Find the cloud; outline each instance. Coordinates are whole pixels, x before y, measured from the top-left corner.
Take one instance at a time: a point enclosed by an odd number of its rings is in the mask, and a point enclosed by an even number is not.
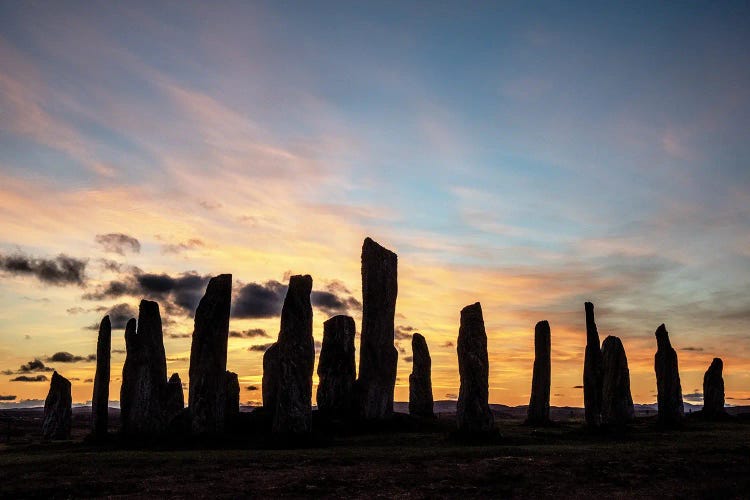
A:
[[[93,379],[92,378],[88,378],[84,380],[84,383],[92,383],[93,381]]]
[[[82,356],[74,355],[68,352],[57,352],[51,356],[47,357],[45,361],[50,362],[69,363],[73,363],[85,361],[96,361],[96,354],[91,354],[87,356]]]
[[[30,376],[22,375],[9,380],[12,382],[44,382],[49,380],[46,375],[40,374],[41,375]]]
[[[205,243],[199,239],[194,238],[186,241],[177,243],[163,244],[161,250],[162,254],[177,254],[186,251],[198,248],[204,247]]]
[[[0,255],[0,270],[13,275],[30,275],[35,277],[43,283],[58,286],[63,286],[73,284],[83,286],[85,281],[85,269],[88,261],[61,254],[51,259],[33,257],[20,253],[9,255]]]
[[[454,347],[454,343],[451,341],[445,341],[442,345],[442,347],[448,348],[449,347]]]
[[[133,307],[126,303],[121,303],[111,307],[106,313],[110,318],[111,325],[113,329],[124,329],[128,321],[132,318],[137,317],[138,313]]]
[[[413,362],[413,356],[407,356],[403,358],[404,361],[409,363]]]
[[[271,343],[267,343],[263,344],[255,345],[248,347],[248,351],[255,352],[264,352],[275,343],[271,342]]]
[[[126,350],[122,349],[112,349],[112,354],[126,354]]]
[[[398,325],[395,329],[394,335],[396,340],[406,340],[411,339],[413,332],[415,332],[415,328],[411,326],[406,326]]]
[[[193,334],[187,333],[171,333],[167,335],[169,338],[176,339],[191,338]]]
[[[140,253],[141,246],[139,240],[133,237],[122,233],[111,233],[107,234],[99,234],[95,236],[95,241],[102,246],[105,252],[114,253],[121,255],[124,255],[128,251],[135,253]]]
[[[683,399],[690,402],[703,402],[703,393],[698,391],[692,393],[686,394],[683,395]]]
[[[361,309],[361,303],[353,297],[342,297],[330,291],[313,291],[311,294],[311,304],[323,312],[331,316],[348,313],[350,309]]]
[[[256,328],[254,329],[250,329],[243,331],[239,331],[233,330],[228,333],[230,337],[242,338],[246,338],[263,337],[267,338],[270,337],[264,329]]]
[[[575,389],[583,389],[583,385],[577,385],[572,387]]]
[[[212,201],[206,200],[201,200],[198,204],[207,210],[214,210],[222,207],[223,205],[219,202]]]
[[[239,318],[254,318],[252,319],[274,317],[280,315],[281,310],[286,292],[287,286],[273,280],[265,283],[266,284],[251,283],[244,285],[239,291],[233,302],[232,309],[232,317]]]
[[[246,387],[246,390],[251,391],[257,391],[258,389],[258,387],[254,385],[251,385]]]
[[[454,393],[446,393],[444,397],[449,400],[456,400],[458,399],[458,395]]]
[[[23,365],[22,364],[17,373],[43,372],[49,372],[54,371],[54,369],[46,366],[40,359],[35,359]]]
[[[702,352],[705,350],[704,349],[700,347],[689,346],[687,347],[679,348],[679,350],[686,351],[698,352]]]
[[[17,396],[15,395],[0,395],[0,401],[12,401],[16,400]]]

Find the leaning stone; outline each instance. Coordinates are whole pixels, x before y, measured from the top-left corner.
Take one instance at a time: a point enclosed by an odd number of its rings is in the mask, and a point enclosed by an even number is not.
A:
[[[354,337],[355,339],[355,323],[352,317],[341,315],[337,315],[324,322],[323,340],[317,370],[319,381],[316,400],[318,408],[323,414],[338,416],[347,416],[353,411],[353,392],[356,375]]]
[[[495,428],[493,415],[488,404],[488,387],[489,365],[487,347],[487,339],[480,302],[478,302],[472,305],[467,306],[461,311],[460,324],[457,346],[460,381],[460,386],[456,417],[458,430],[463,433],[483,433],[490,432]]]
[[[423,335],[416,333],[412,336],[412,372],[409,377],[409,413],[412,415],[429,418],[434,417],[434,405],[431,380],[431,359],[427,343]]]
[[[703,416],[710,419],[724,417],[728,414],[725,409],[725,397],[723,375],[723,361],[719,358],[714,358],[710,366],[704,376],[703,383],[704,405],[702,412]]]
[[[550,423],[549,410],[551,375],[551,336],[549,323],[546,321],[541,321],[536,324],[535,331],[535,358],[533,368],[533,373],[531,393],[526,422],[529,424],[541,425]]]
[[[677,352],[672,348],[666,327],[662,323],[655,332],[657,343],[657,351],[655,355],[655,368],[657,383],[658,416],[657,421],[659,425],[667,427],[675,427],[681,424],[684,414],[683,402],[678,365]]]
[[[618,337],[608,336],[602,344],[603,374],[602,395],[602,424],[612,427],[620,427],[632,421],[635,415],[630,388],[629,370],[625,351],[621,341]]]
[[[602,355],[597,327],[595,322],[594,313],[594,306],[591,302],[586,302],[585,307],[587,338],[587,342],[585,350],[585,356],[583,378],[584,401],[585,411],[585,419],[587,426],[595,428],[601,425],[602,399]]]
[[[196,311],[192,339],[189,376],[189,407],[192,433],[197,434],[214,434],[223,432],[225,422],[226,396],[226,378],[227,348],[232,286],[232,274],[222,274],[211,279]]]
[[[42,436],[44,440],[53,440],[57,439],[64,440],[70,438],[71,430],[72,407],[71,384],[69,380],[59,374],[55,371],[52,376],[49,392],[45,400],[42,431]]]
[[[91,422],[93,435],[98,438],[106,436],[108,429],[108,403],[109,397],[111,342],[111,323],[108,315],[102,319],[100,324],[97,343],[96,369],[93,388]]]

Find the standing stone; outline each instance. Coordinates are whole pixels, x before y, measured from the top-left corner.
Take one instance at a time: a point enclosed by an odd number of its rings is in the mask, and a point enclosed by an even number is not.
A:
[[[599,337],[594,315],[594,305],[590,302],[585,302],[585,308],[587,339],[585,354],[583,381],[584,395],[585,417],[586,424],[590,427],[598,427],[601,423],[602,401],[602,353],[600,348]]]
[[[432,386],[431,381],[431,359],[426,341],[423,335],[416,333],[412,336],[412,356],[413,360],[412,371],[409,377],[409,414],[417,416],[430,418],[434,417]]]
[[[618,337],[608,336],[604,341],[602,345],[603,372],[602,391],[602,424],[614,427],[620,427],[632,421],[635,415],[630,388],[629,370],[625,351],[621,341]]]
[[[224,427],[226,403],[226,378],[227,348],[232,285],[232,274],[223,274],[210,279],[205,293],[198,306],[195,316],[191,350],[189,377],[189,400],[188,404],[191,421],[191,429],[194,434],[208,434],[221,433]]]
[[[121,409],[122,431],[127,434],[148,436],[161,434],[165,427],[164,399],[167,383],[167,372],[161,320],[158,303],[142,299],[140,304],[137,331],[135,321],[131,319],[126,326],[125,337],[127,355],[123,368],[121,392]]]
[[[225,378],[226,405],[224,411],[225,417],[225,421],[229,423],[233,422],[239,414],[240,396],[240,390],[239,381],[237,373],[226,371]]]
[[[43,440],[62,439],[69,439],[71,431],[72,405],[71,384],[69,380],[59,374],[55,371],[52,376],[49,392],[45,400],[42,433]]]
[[[392,414],[393,406],[398,354],[394,344],[394,329],[395,307],[398,289],[397,276],[397,255],[381,246],[368,237],[363,244],[361,258],[363,309],[360,353],[359,376],[357,383],[360,416],[366,419],[382,419]]]
[[[550,396],[551,372],[551,336],[549,323],[546,321],[541,321],[536,324],[535,331],[535,358],[533,368],[532,386],[530,400],[526,422],[530,424],[546,424],[550,422],[549,414]]]
[[[264,353],[263,360],[262,394],[263,408],[269,415],[273,415],[276,408],[276,403],[279,384],[280,373],[279,368],[279,355],[280,351],[278,341],[266,349]]]
[[[724,409],[725,401],[724,383],[722,374],[723,370],[723,361],[719,358],[714,358],[710,366],[704,376],[703,383],[704,405],[702,412],[705,417],[712,418],[722,417],[726,415],[726,410]]]
[[[273,432],[283,434],[302,434],[311,432],[312,416],[312,378],[314,367],[315,352],[312,331],[312,309],[310,299],[312,287],[312,278],[308,275],[297,275],[291,277],[282,310],[280,331],[277,343],[279,350],[278,372],[279,376],[275,408],[272,427]]]
[[[108,404],[109,394],[110,372],[111,340],[111,323],[108,315],[102,319],[100,324],[97,343],[96,368],[93,388],[91,422],[93,435],[99,438],[106,436],[108,428]]]
[[[320,411],[329,415],[343,416],[351,413],[353,409],[353,391],[356,375],[354,337],[355,339],[355,323],[352,317],[341,315],[336,315],[323,323],[324,328],[322,344],[317,371],[319,382],[317,390],[317,406]]]
[[[460,386],[456,417],[459,431],[467,433],[478,433],[489,432],[494,429],[494,418],[488,404],[488,388],[489,366],[487,347],[487,339],[480,302],[478,302],[472,305],[467,306],[461,311],[459,332],[457,344],[458,360],[460,379]]]
[[[684,415],[683,402],[678,365],[677,352],[672,348],[666,327],[662,323],[655,332],[657,343],[657,351],[655,355],[655,369],[657,382],[658,404],[658,416],[657,421],[659,425],[668,427],[677,426],[681,423]]]
[[[167,425],[176,417],[181,414],[184,408],[184,395],[182,383],[178,373],[173,373],[167,383],[164,402],[165,422]]]

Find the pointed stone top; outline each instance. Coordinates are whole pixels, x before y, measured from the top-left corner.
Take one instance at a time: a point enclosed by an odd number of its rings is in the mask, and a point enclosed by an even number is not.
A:
[[[362,251],[363,255],[371,253],[380,253],[392,258],[397,258],[397,254],[394,252],[384,247],[369,237],[366,237],[363,243]]]
[[[721,358],[714,358],[712,361],[710,368],[714,370],[721,371],[723,370],[723,362]]]
[[[547,320],[542,320],[537,323],[536,326],[537,329],[542,328],[548,329],[550,328],[549,323]]]
[[[103,328],[107,329],[111,329],[111,323],[109,315],[105,315],[102,320],[100,324],[99,330],[101,331]]]
[[[461,311],[461,315],[482,315],[482,310],[480,302],[475,303],[470,305],[465,306]]]
[[[51,380],[51,386],[59,385],[61,384],[69,386],[71,385],[71,383],[68,379],[61,375],[56,371],[54,371]]]
[[[661,324],[656,330],[655,334],[657,341],[657,347],[659,350],[663,349],[667,349],[671,348],[671,344],[668,332],[665,326],[665,324]]]
[[[181,380],[178,373],[176,372],[170,376],[169,383],[178,384],[182,385],[181,384]]]

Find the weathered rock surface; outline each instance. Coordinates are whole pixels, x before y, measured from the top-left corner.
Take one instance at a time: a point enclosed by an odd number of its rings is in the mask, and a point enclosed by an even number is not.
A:
[[[666,327],[662,323],[655,332],[657,343],[657,351],[655,355],[655,370],[657,382],[658,415],[657,422],[662,426],[672,427],[680,425],[684,416],[684,412],[680,378],[679,374],[677,353],[672,347]]]
[[[191,429],[194,434],[209,434],[220,433],[224,430],[226,402],[226,378],[227,348],[232,286],[232,274],[223,274],[212,278],[209,282],[205,293],[196,310],[192,340],[189,375],[190,379],[188,405],[190,413]]]
[[[460,381],[460,386],[456,418],[459,431],[466,433],[478,433],[489,432],[494,429],[494,418],[488,404],[488,387],[489,365],[487,347],[487,339],[480,302],[478,302],[472,305],[467,306],[461,311],[460,324],[457,346]]]
[[[549,323],[546,321],[539,321],[535,327],[535,358],[533,368],[533,374],[530,400],[526,422],[530,424],[546,424],[550,422],[549,414],[549,410],[551,375],[551,335]]]
[[[602,424],[613,427],[620,427],[632,421],[635,415],[630,388],[629,370],[625,351],[620,338],[613,336],[608,336],[602,344],[603,374],[602,387]]]
[[[126,326],[125,337],[127,355],[123,368],[121,392],[121,429],[125,434],[149,436],[161,434],[165,427],[164,399],[167,383],[166,359],[163,341],[162,326],[158,303],[146,300],[140,302],[137,328],[134,320],[130,320]]]
[[[98,334],[97,346],[96,369],[94,380],[92,399],[91,427],[93,436],[101,438],[107,434],[108,426],[108,403],[109,397],[111,342],[111,324],[109,316],[105,316],[101,321]]]
[[[431,380],[431,359],[427,343],[423,335],[415,332],[412,338],[412,372],[409,377],[409,413],[412,415],[431,418],[434,417],[434,405]]]
[[[166,424],[168,424],[176,417],[181,414],[184,408],[184,395],[182,383],[178,373],[173,373],[167,383],[164,398],[164,419]]]
[[[263,361],[262,394],[263,408],[270,416],[275,412],[280,375],[279,358],[280,351],[278,342],[275,342],[264,352]]]
[[[310,299],[312,287],[312,278],[308,275],[297,275],[291,277],[282,310],[280,331],[277,343],[279,350],[278,370],[279,376],[276,397],[276,406],[273,415],[272,431],[276,433],[287,434],[302,434],[311,432],[312,416],[312,381],[315,353],[312,332],[312,309]]]
[[[725,397],[723,375],[723,361],[719,358],[714,358],[710,366],[704,375],[703,383],[704,405],[702,412],[704,417],[713,418],[721,417],[726,415],[725,404]]]
[[[602,401],[602,355],[597,327],[595,322],[594,311],[594,305],[590,302],[585,302],[585,308],[586,320],[587,340],[584,365],[583,380],[585,415],[586,424],[590,427],[598,427],[601,423]]]
[[[234,421],[239,414],[240,396],[240,387],[237,373],[226,371],[225,380],[226,404],[224,414],[225,412],[225,419],[226,423],[230,423]]]
[[[49,391],[45,401],[43,418],[42,435],[44,440],[63,439],[69,439],[71,430],[72,407],[71,384],[66,378],[60,375],[55,371],[52,376]]]
[[[319,382],[317,390],[317,406],[321,412],[331,415],[344,416],[350,414],[354,409],[353,391],[356,377],[355,354],[354,340],[355,336],[355,323],[352,317],[341,315],[337,315],[324,322],[324,328],[322,344],[317,371]]]
[[[361,258],[363,309],[359,371],[357,386],[360,416],[366,419],[382,419],[392,414],[393,406],[398,354],[394,344],[394,329],[395,307],[398,292],[397,273],[397,254],[383,247],[368,237],[363,244]]]

